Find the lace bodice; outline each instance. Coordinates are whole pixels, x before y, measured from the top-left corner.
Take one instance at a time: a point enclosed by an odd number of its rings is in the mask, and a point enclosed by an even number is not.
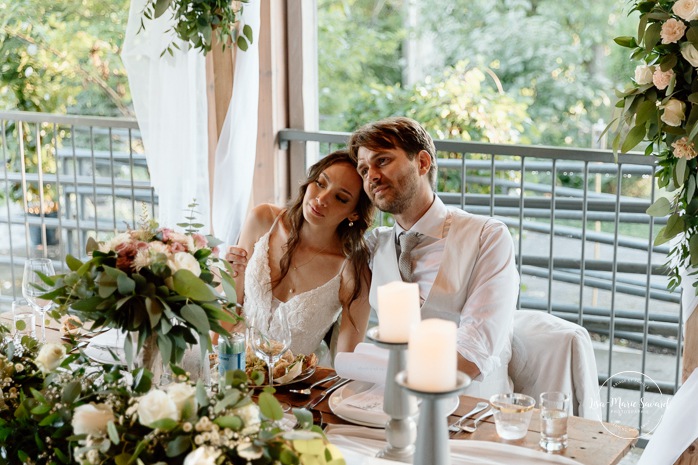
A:
[[[271,273],[269,262],[269,237],[276,224],[276,220],[270,230],[258,240],[247,266],[245,277],[245,287],[244,310],[246,317],[250,321],[260,312],[269,313],[275,308],[286,313],[291,331],[291,349],[294,354],[308,354],[314,352],[332,325],[339,317],[341,313],[341,304],[338,297],[340,287],[341,271],[331,279],[322,285],[303,293],[294,296],[286,302],[282,302],[272,296]]]

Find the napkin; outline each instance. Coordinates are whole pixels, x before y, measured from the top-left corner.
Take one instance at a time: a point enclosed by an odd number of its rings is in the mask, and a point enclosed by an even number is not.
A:
[[[124,350],[123,350],[126,333],[116,329],[111,329],[92,338],[84,351],[87,356],[98,362],[116,364],[114,363],[126,364]],[[110,351],[119,358],[115,360]]]
[[[368,343],[359,343],[353,352],[340,352],[336,355],[334,364],[335,370],[340,377],[377,384],[385,384],[388,362],[388,357],[389,353],[387,349],[383,349]]]
[[[698,424],[695,420],[695,413],[698,409],[698,367],[692,373],[676,393],[666,409],[663,417],[646,447],[637,465],[654,465],[673,464],[698,436]]]
[[[349,421],[353,420],[365,424],[382,428],[389,419],[388,415],[383,412],[384,385],[376,384],[371,385],[363,382],[353,382],[343,388],[345,392],[351,391],[351,388],[356,388],[356,394],[343,397],[341,401],[332,405],[332,410],[334,414]]]
[[[495,442],[468,440],[449,440],[451,460],[452,465],[532,465],[545,464],[568,465],[580,465],[580,462],[564,457],[509,444]],[[328,425],[325,430],[326,438],[341,450],[348,465],[396,465],[400,462],[376,458],[375,454],[386,446],[384,431],[365,427],[345,425]]]

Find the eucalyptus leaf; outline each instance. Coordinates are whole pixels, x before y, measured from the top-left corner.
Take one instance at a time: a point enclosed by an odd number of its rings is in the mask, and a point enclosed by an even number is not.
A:
[[[173,290],[182,296],[198,301],[211,301],[215,300],[215,294],[210,287],[204,283],[190,271],[185,269],[179,269],[173,276]]]
[[[675,169],[674,167],[675,173],[675,179],[677,187],[683,186],[686,176],[687,161],[686,158],[680,158],[676,164]]]
[[[156,0],[154,7],[154,18],[158,18],[164,14],[166,10],[170,7],[172,0]]]
[[[690,258],[690,262],[691,266],[698,266],[698,235],[693,234],[690,238],[688,242]]]
[[[626,153],[630,151],[639,144],[643,140],[646,133],[646,127],[642,124],[635,126],[629,131],[624,140],[621,147],[621,153]]]
[[[119,435],[113,420],[109,420],[107,424],[107,431],[109,438],[114,445],[119,445],[120,441]]]
[[[693,199],[695,193],[696,187],[696,180],[695,173],[694,175],[690,175],[688,178],[686,190],[686,199],[687,203],[691,203]]]
[[[645,50],[649,52],[656,46],[660,39],[660,35],[662,23],[656,22],[651,24],[650,24],[646,30],[644,38]]]
[[[646,213],[651,216],[656,217],[663,217],[668,215],[671,211],[671,204],[669,200],[664,197],[660,197],[647,209]]]
[[[166,450],[166,455],[169,457],[176,457],[180,455],[189,450],[192,446],[192,442],[189,437],[185,436],[176,436],[173,440],[167,443]]]
[[[181,312],[182,317],[188,322],[195,327],[198,333],[203,334],[208,333],[210,326],[207,313],[199,305],[193,304],[188,304],[182,307]]]
[[[668,218],[665,232],[665,236],[672,238],[681,233],[685,231],[685,223],[683,218],[679,213],[675,213]]]
[[[630,36],[622,36],[614,38],[614,42],[619,45],[623,47],[632,48],[636,48],[637,44],[634,37]]]
[[[62,402],[66,404],[71,404],[77,399],[81,392],[81,381],[71,381],[66,384],[63,389],[62,396]]]
[[[258,403],[261,413],[268,419],[277,421],[283,419],[283,410],[281,406],[274,396],[269,392],[264,392],[260,393]]]

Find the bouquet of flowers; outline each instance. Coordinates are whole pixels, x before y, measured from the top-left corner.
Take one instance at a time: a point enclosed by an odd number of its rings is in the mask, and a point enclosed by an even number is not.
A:
[[[698,139],[698,21],[698,0],[633,0],[631,11],[640,13],[637,37],[617,37],[615,42],[632,50],[632,58],[641,62],[636,68],[632,85],[619,95],[617,106],[622,114],[609,127],[617,126],[618,131],[613,142],[614,151],[628,152],[643,141],[650,141],[644,153],[657,155],[659,168],[656,173],[659,187],[672,193],[670,198],[661,197],[646,211],[653,216],[669,216],[666,226],[658,232],[654,245],[673,241],[668,260],[671,270],[669,287],[673,289],[681,283],[680,269],[698,265],[698,199],[696,188],[698,184],[698,164],[696,146]]]
[[[219,242],[196,232],[197,224],[187,223],[179,225],[187,228],[184,233],[160,227],[154,222],[143,219],[139,228],[118,234],[110,240],[98,243],[91,238],[88,243],[88,254],[92,257],[84,262],[70,255],[65,259],[70,271],[63,275],[42,278],[52,289],[42,296],[58,304],[54,317],[67,313],[75,315],[83,322],[91,322],[92,331],[102,327],[115,328],[128,332],[124,344],[126,360],[132,367],[134,356],[133,335],[137,335],[136,353],[142,354],[144,367],[153,368],[158,351],[162,356],[162,361],[176,364],[180,362],[188,345],[201,343],[202,361],[206,350],[212,351],[209,331],[228,335],[220,321],[236,322],[236,297],[229,264],[215,257],[214,248]],[[220,283],[225,295],[220,294],[216,289]]]
[[[40,348],[27,337],[19,345],[7,339],[0,343],[0,367],[6,377],[2,385],[3,403],[0,407],[0,461],[4,463],[95,465],[105,463],[125,464],[130,463],[157,464],[209,465],[225,463],[284,464],[312,463],[338,465],[345,464],[339,451],[326,440],[317,426],[312,425],[312,415],[306,410],[295,411],[297,430],[285,431],[278,426],[283,414],[281,407],[269,390],[260,393],[258,403],[254,403],[246,375],[241,371],[229,372],[220,390],[207,391],[201,382],[193,385],[184,373],[175,367],[173,371],[177,381],[161,389],[152,387],[152,374],[142,367],[130,372],[118,365],[107,365],[105,370],[96,368],[81,352],[67,355],[65,345],[48,343]]]

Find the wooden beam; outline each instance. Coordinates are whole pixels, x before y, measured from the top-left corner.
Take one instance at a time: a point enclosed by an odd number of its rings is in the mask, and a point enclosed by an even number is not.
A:
[[[213,183],[215,167],[215,152],[232,96],[234,69],[234,58],[237,48],[228,46],[224,51],[215,33],[214,35],[211,50],[206,56],[206,91],[208,111],[208,149],[209,171],[209,203],[213,203]]]
[[[259,41],[260,76],[257,150],[252,198],[252,204],[269,203],[282,204],[287,201],[289,194],[289,181],[287,151],[280,149],[276,139],[279,129],[288,127],[288,49],[286,33],[287,28],[286,13],[287,2],[283,0],[270,0],[261,2],[261,21]]]

